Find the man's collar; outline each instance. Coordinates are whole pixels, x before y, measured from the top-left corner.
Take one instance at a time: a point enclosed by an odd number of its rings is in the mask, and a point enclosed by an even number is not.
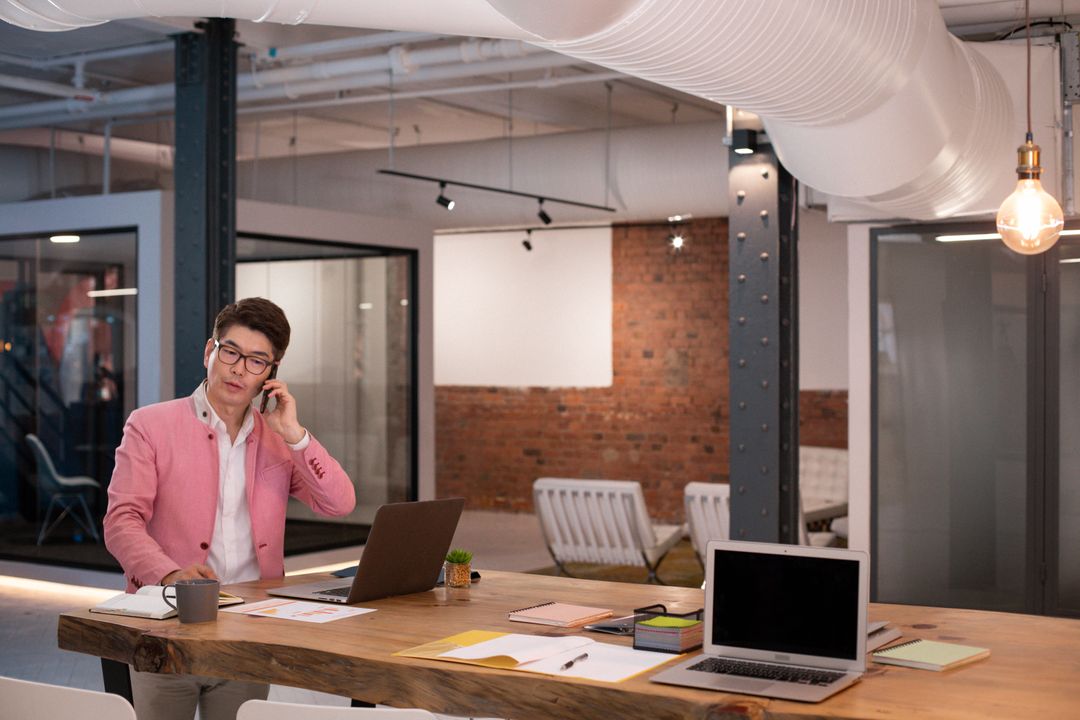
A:
[[[206,390],[206,380],[203,380],[192,394],[196,414],[198,419],[207,425],[212,427],[219,424],[222,429],[227,427],[224,422],[217,414],[209,400]],[[245,436],[254,429],[254,414],[250,406],[246,409],[245,417],[240,429],[240,434]]]

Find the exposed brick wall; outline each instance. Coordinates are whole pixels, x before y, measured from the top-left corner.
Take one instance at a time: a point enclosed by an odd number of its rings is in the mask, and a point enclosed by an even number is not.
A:
[[[848,393],[844,390],[802,390],[799,396],[799,424],[800,444],[846,449],[848,445],[847,431],[848,427]]]
[[[685,251],[674,254],[667,244],[668,225],[613,227],[613,386],[608,388],[486,388],[442,386],[436,388],[436,439],[438,495],[466,495],[470,507],[531,511],[531,484],[542,476],[640,480],[648,505],[654,517],[682,521],[682,487],[689,481],[726,481],[728,469],[727,266],[726,219],[701,219],[690,223]]]
[[[685,251],[674,255],[666,243],[669,230],[665,223],[652,226],[616,226],[613,230],[613,385],[609,388],[499,388],[444,386],[436,387],[436,450],[437,494],[467,496],[470,509],[532,510],[531,485],[541,476],[640,480],[650,510],[655,518],[682,522],[682,488],[689,481],[728,481],[728,260],[726,219],[704,219],[691,222]],[[846,447],[847,392],[841,391],[806,391],[800,395],[800,430],[802,444]]]

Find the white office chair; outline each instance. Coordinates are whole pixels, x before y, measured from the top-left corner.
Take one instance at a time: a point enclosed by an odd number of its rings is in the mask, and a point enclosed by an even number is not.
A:
[[[136,720],[136,714],[131,704],[119,695],[47,684],[5,677],[0,677],[0,720],[36,720],[40,718],[78,718],[82,720]]]
[[[803,510],[801,499],[800,498],[799,513],[799,544],[804,546],[825,547],[832,546],[835,542],[837,537],[836,533],[829,531],[819,531],[809,532]]]
[[[805,497],[815,497],[847,500],[848,496],[848,481],[849,459],[847,450],[834,448],[814,446],[799,446],[799,482],[801,491]],[[848,538],[848,517],[833,518],[828,530],[837,537]]]
[[[691,482],[684,487],[684,501],[686,517],[691,541],[699,561],[704,569],[707,544],[710,540],[727,540],[730,536],[730,485],[717,483]]]
[[[656,573],[657,566],[683,535],[682,525],[653,525],[647,511],[640,483],[631,481],[547,478],[535,480],[533,491],[534,503],[548,549],[560,572],[569,575],[564,563],[577,562],[600,564],[644,566],[648,569],[648,582],[661,582]]]
[[[243,703],[237,713],[236,720],[436,720],[436,716],[428,711],[417,709],[369,708],[359,708],[271,702],[262,700],[250,700]]]

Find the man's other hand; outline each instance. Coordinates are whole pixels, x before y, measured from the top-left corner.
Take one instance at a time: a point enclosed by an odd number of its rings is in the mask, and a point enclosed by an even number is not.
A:
[[[215,572],[208,566],[203,564],[193,564],[183,568],[172,572],[165,576],[161,581],[160,585],[168,585],[174,583],[179,580],[198,579],[203,578],[217,580],[219,579]]]

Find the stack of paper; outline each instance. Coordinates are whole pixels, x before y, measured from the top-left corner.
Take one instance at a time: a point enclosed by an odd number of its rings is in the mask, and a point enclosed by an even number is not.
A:
[[[637,623],[634,632],[634,647],[640,649],[656,650],[672,653],[683,653],[701,646],[703,642],[703,621],[694,619],[659,615]]]
[[[671,655],[632,649],[628,647],[598,642],[578,636],[550,637],[475,630],[462,633],[395,653],[401,656],[451,661],[501,669],[521,671],[609,682],[618,682],[655,667],[671,659]]]

